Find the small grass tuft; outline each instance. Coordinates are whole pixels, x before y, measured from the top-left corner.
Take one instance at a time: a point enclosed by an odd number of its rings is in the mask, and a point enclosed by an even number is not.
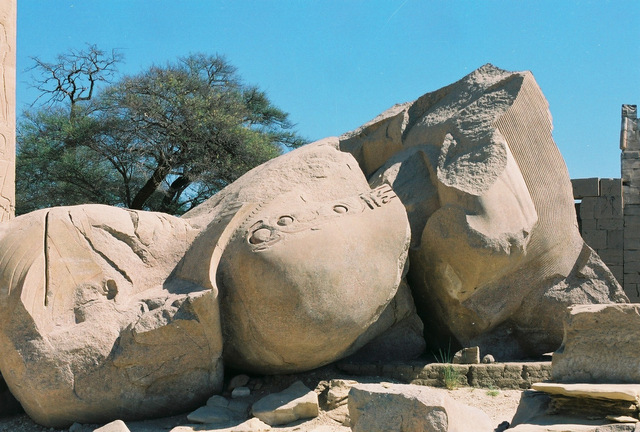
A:
[[[448,346],[446,350],[441,348],[438,349],[438,353],[437,354],[433,354],[436,359],[439,363],[452,363],[453,359],[455,353],[452,353],[451,348],[451,341],[449,338],[449,341]]]
[[[500,394],[499,390],[495,389],[493,386],[489,386],[489,388],[486,392],[487,395],[492,396],[494,397],[499,395]]]
[[[452,390],[459,387],[462,383],[462,376],[458,370],[451,365],[449,365],[444,368],[443,373],[443,381],[444,385],[447,389]]]

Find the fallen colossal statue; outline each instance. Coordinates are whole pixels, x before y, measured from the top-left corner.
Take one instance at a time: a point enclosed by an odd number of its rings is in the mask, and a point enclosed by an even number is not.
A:
[[[286,373],[313,369],[358,352],[415,357],[424,349],[421,318],[430,344],[442,341],[478,346],[502,359],[537,355],[557,348],[562,340],[562,313],[569,304],[625,302],[626,297],[612,275],[578,233],[568,172],[551,136],[551,124],[546,101],[530,73],[511,73],[487,65],[449,86],[389,110],[362,127],[339,138],[328,138],[308,145],[259,166],[183,217],[91,205],[40,210],[0,225],[0,372],[31,418],[47,426],[155,416],[191,409],[222,388],[223,366],[260,373]]]

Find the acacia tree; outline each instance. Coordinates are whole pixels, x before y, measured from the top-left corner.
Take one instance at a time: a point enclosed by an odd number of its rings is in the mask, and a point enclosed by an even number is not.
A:
[[[92,119],[90,102],[94,97],[100,84],[108,84],[116,71],[116,66],[122,57],[115,51],[108,54],[94,46],[88,46],[86,50],[74,50],[58,56],[54,62],[46,62],[34,57],[33,86],[41,92],[31,109],[24,111],[19,119],[17,130],[16,191],[17,214],[24,213],[44,207],[77,204],[88,202],[110,204],[118,203],[118,178],[114,176],[109,163],[93,151],[92,144],[102,125]]]
[[[29,200],[38,206],[87,202],[101,202],[137,209],[156,210],[179,214],[198,204],[251,168],[279,154],[287,147],[297,147],[305,142],[293,132],[287,114],[272,104],[264,92],[241,82],[235,69],[221,56],[194,54],[162,67],[155,66],[135,76],[127,76],[107,85],[97,94],[93,85],[99,81],[106,82],[107,73],[112,70],[116,56],[96,57],[92,64],[108,66],[89,69],[104,71],[89,79],[86,75],[78,74],[87,84],[55,86],[55,97],[49,97],[49,105],[61,106],[59,114],[41,110],[27,114],[19,125],[18,176],[23,172],[33,178],[34,168],[38,168],[41,181],[57,185],[48,189],[46,197],[37,196],[38,185],[28,185],[24,208],[31,211],[35,205],[26,205]],[[58,184],[67,185],[81,196],[55,197]],[[59,161],[66,159],[83,166],[63,173]],[[68,115],[64,128],[51,126],[59,125],[62,114]],[[64,68],[38,67],[47,74]],[[20,161],[21,157],[25,162],[35,159],[36,163],[26,168]],[[55,84],[64,80],[47,80]],[[100,181],[94,178],[99,173]]]

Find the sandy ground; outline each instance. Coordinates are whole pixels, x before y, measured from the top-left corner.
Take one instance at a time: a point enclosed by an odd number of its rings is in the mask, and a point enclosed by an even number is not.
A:
[[[504,421],[510,422],[517,408],[522,392],[518,390],[493,390],[478,388],[463,387],[453,390],[447,390],[451,397],[463,403],[482,409],[493,421],[496,427]],[[343,426],[332,418],[332,412],[322,412],[318,418],[306,421],[302,421],[282,427],[274,427],[273,431],[284,432],[349,432],[350,428]],[[180,425],[187,426],[189,423],[184,415],[142,422],[126,422],[131,432],[163,432],[170,431]],[[69,429],[59,429],[47,428],[37,425],[23,414],[9,417],[0,418],[0,431],[13,432],[59,432],[66,431]],[[77,432],[87,432],[92,431],[101,425],[83,425],[83,427],[76,427]],[[201,427],[180,427],[179,431],[196,431],[215,430]],[[358,380],[355,376],[353,379]]]

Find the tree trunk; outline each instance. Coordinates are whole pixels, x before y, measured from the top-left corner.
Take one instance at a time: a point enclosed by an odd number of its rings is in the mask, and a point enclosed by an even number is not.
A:
[[[191,182],[187,176],[180,176],[173,181],[170,186],[161,204],[160,211],[165,212],[171,212],[171,204],[174,203],[187,186],[188,187]]]
[[[164,179],[170,173],[171,169],[170,164],[164,163],[157,167],[153,174],[135,196],[131,204],[131,209],[142,210],[144,205],[152,195]]]

